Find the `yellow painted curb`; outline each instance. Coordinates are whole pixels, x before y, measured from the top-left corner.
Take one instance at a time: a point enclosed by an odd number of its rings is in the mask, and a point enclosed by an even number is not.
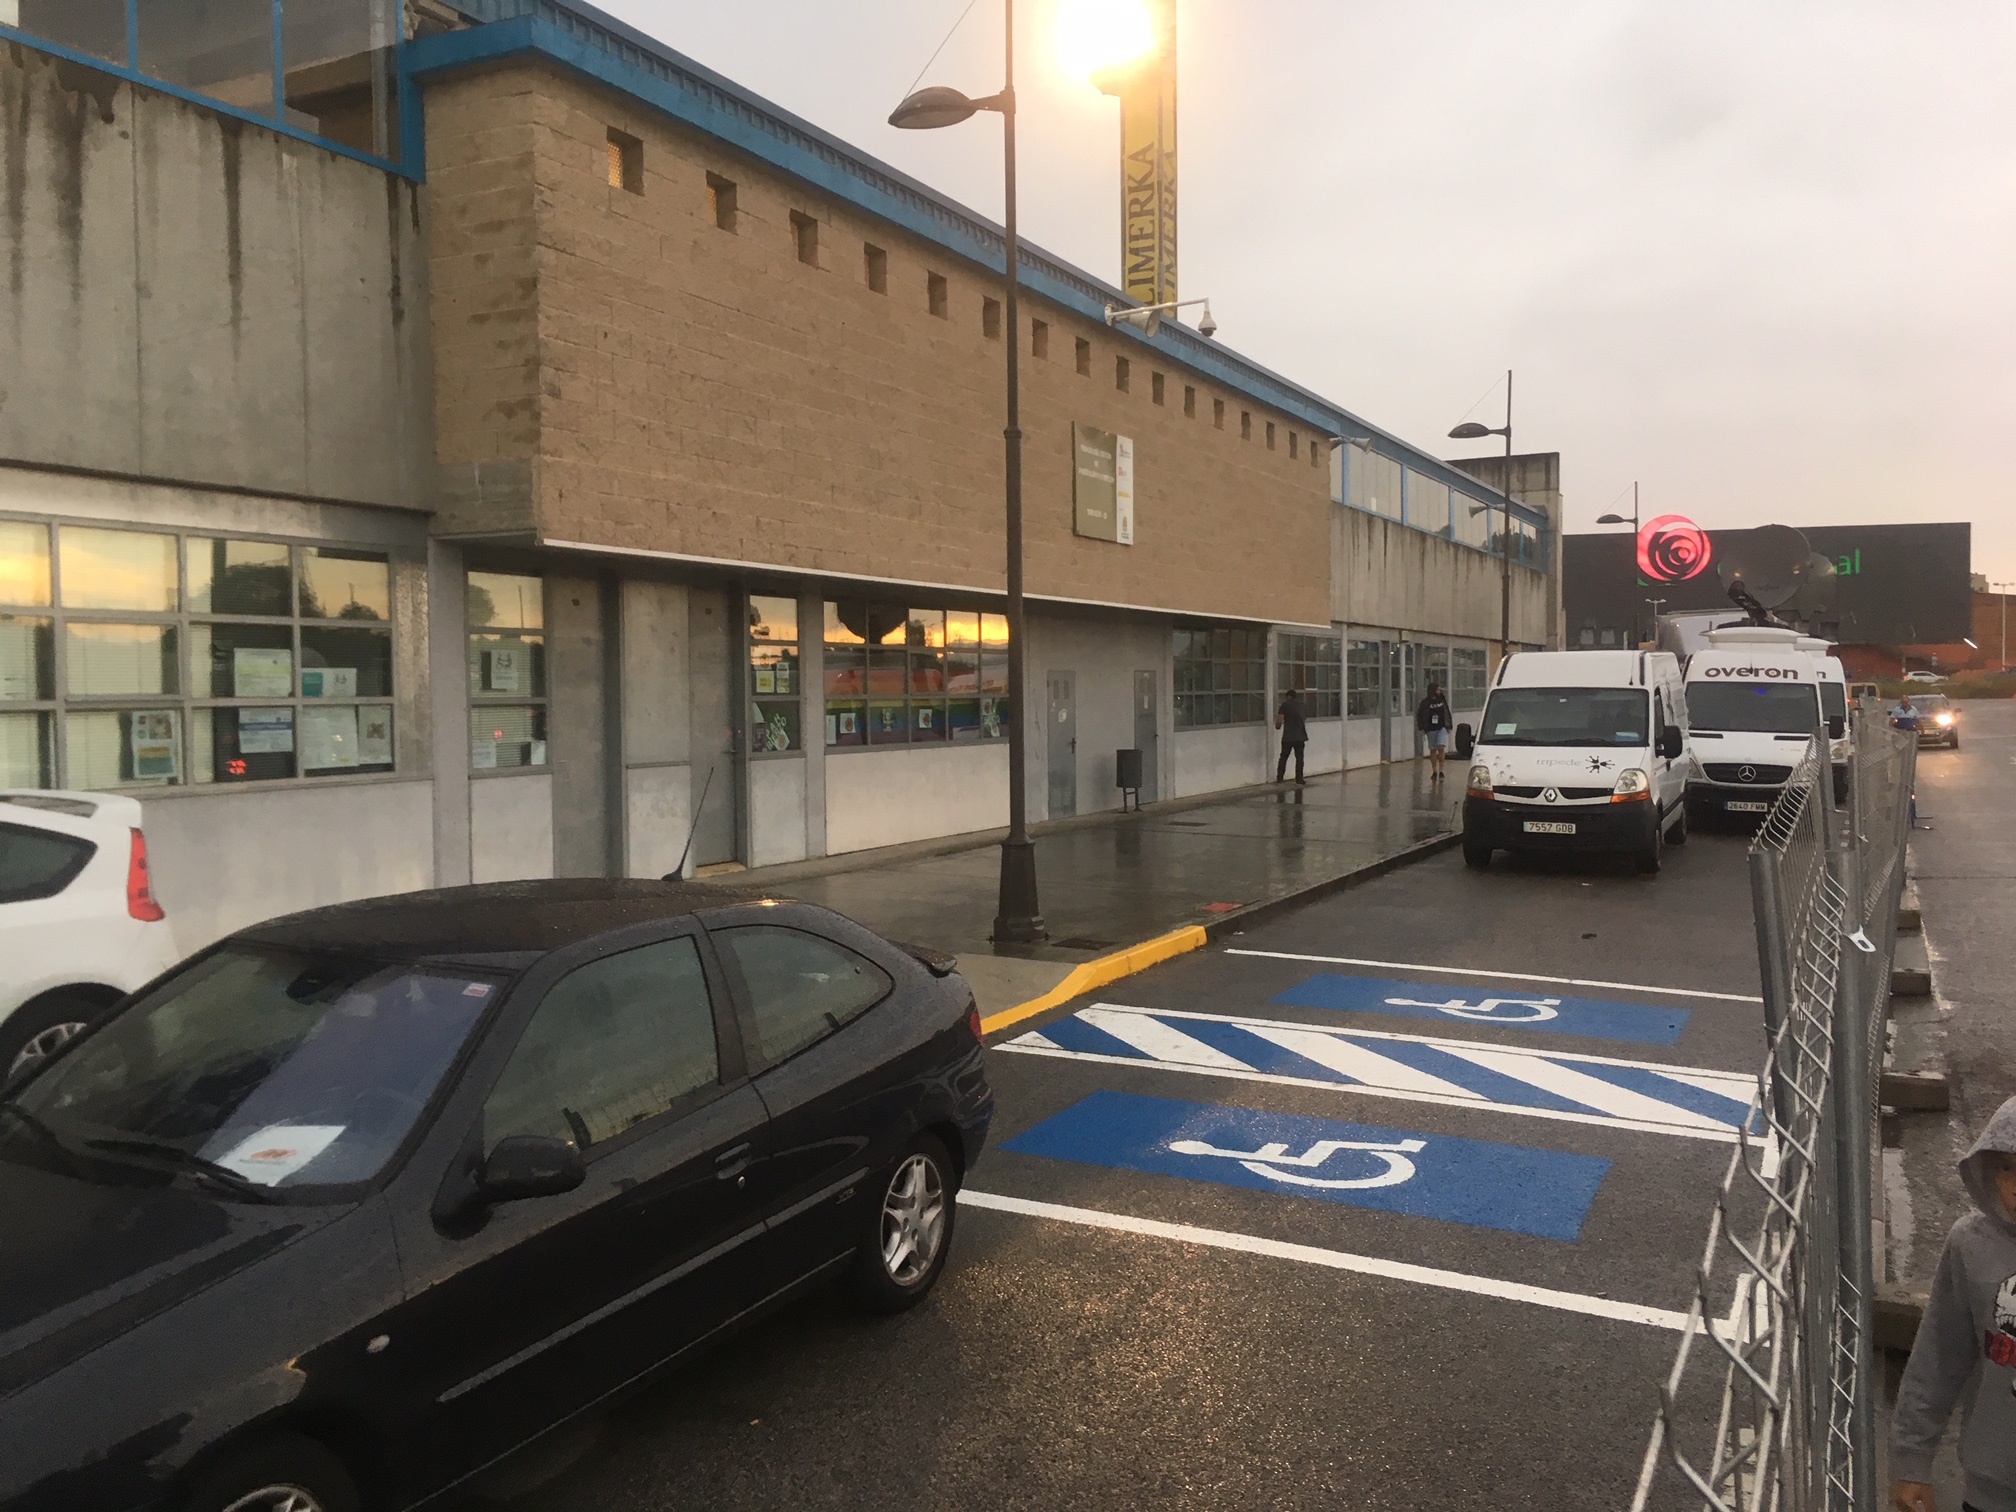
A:
[[[1047,1011],[1083,993],[1141,971],[1168,958],[1202,947],[1207,939],[1204,927],[1191,925],[1079,965],[1047,993],[982,1019],[982,1031],[989,1034]]]

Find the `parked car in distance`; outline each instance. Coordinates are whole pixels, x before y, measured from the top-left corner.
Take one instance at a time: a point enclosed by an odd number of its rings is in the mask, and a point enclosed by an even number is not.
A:
[[[1938,683],[1946,681],[1945,677],[1937,672],[1925,669],[1915,669],[1907,672],[1903,675],[1902,681],[1912,683]]]
[[[1960,707],[1945,694],[1912,694],[1912,704],[1918,715],[1917,734],[1919,747],[1944,745],[1956,751],[1960,746]]]
[[[0,1100],[0,1208],[32,1215],[0,1250],[0,1509],[402,1508],[438,1494],[814,1285],[843,1279],[867,1309],[895,1312],[924,1298],[947,1263],[958,1187],[982,1147],[993,1109],[975,1000],[951,959],[896,946],[826,909],[680,882],[562,880],[463,887],[326,908],[247,928],[202,952],[28,1071]]]
[[[0,1081],[28,1062],[52,1052],[94,1018],[174,964],[179,958],[170,924],[152,895],[140,803],[130,797],[98,793],[0,789]]]

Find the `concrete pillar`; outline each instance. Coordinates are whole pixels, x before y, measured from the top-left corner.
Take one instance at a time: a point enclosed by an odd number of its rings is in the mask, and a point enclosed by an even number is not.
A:
[[[429,704],[431,709],[432,739],[434,883],[443,887],[467,884],[471,879],[470,786],[465,574],[461,547],[437,540],[429,542],[426,571],[426,632]]]

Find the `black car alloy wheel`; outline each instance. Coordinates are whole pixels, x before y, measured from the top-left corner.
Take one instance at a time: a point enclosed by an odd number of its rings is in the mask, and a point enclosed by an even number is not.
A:
[[[913,1305],[929,1291],[943,1268],[950,1244],[955,1218],[955,1186],[950,1159],[943,1144],[933,1135],[921,1134],[906,1148],[882,1181],[875,1207],[863,1215],[873,1227],[866,1233],[856,1260],[855,1291],[859,1300],[873,1311],[895,1312]]]
[[[181,1505],[185,1512],[358,1512],[360,1503],[357,1491],[341,1461],[325,1447],[311,1439],[289,1435],[264,1441],[227,1457],[225,1461],[203,1479]]]

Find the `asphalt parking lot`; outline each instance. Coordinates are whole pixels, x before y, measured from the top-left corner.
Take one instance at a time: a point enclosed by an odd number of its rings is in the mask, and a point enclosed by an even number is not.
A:
[[[931,1300],[897,1320],[864,1320],[822,1296],[769,1320],[553,1451],[571,1465],[512,1504],[545,1512],[669,1508],[1255,1506],[1616,1508],[1628,1501],[1716,1189],[1763,1047],[1742,835],[1700,833],[1652,880],[1606,864],[1506,862],[1475,874],[1448,853],[1315,903],[1003,1032],[990,1062],[1001,1105],[990,1148],[971,1176],[949,1270]]]

